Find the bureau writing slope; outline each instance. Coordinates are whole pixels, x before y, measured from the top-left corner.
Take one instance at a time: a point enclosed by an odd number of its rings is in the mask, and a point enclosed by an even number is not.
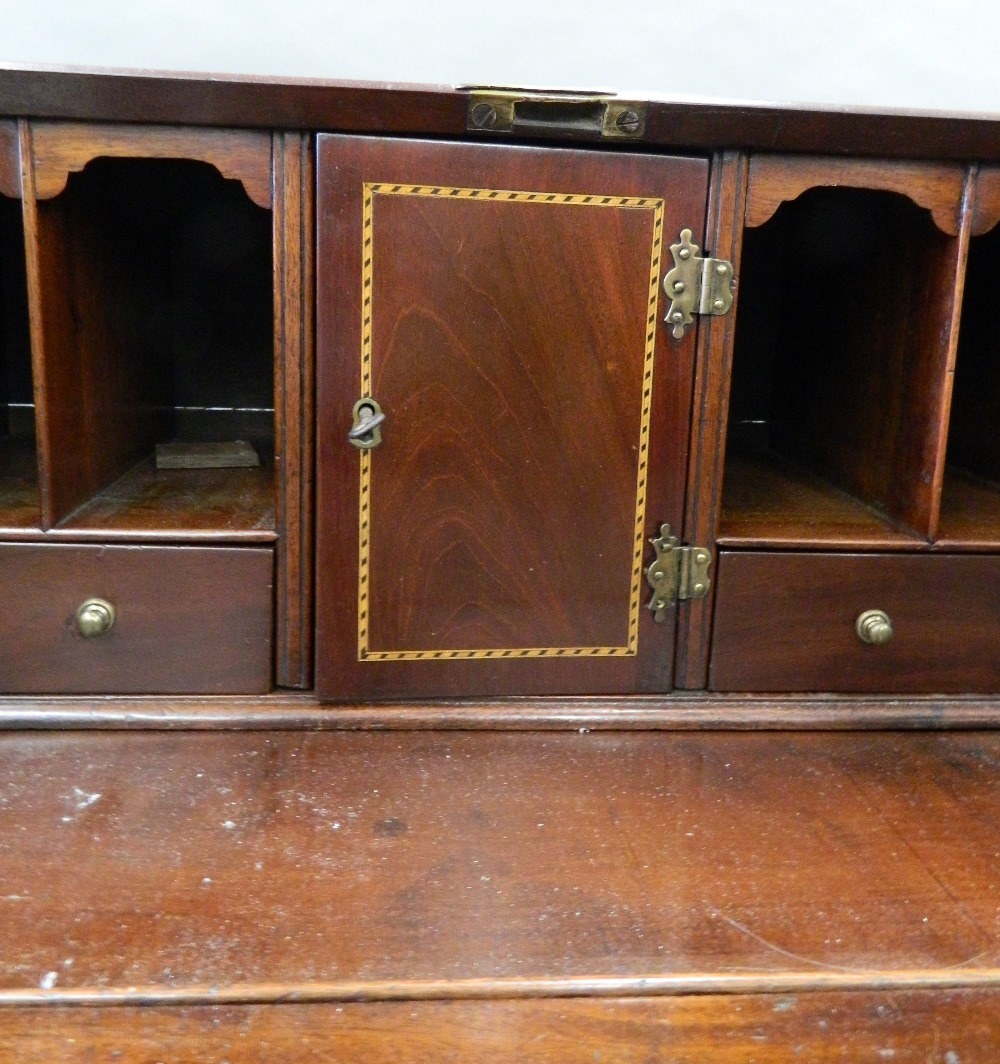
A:
[[[0,1056],[14,1060],[592,1061],[993,1060],[1000,1045],[1000,747],[993,730],[1000,717],[1000,333],[992,290],[1000,253],[1000,124],[986,118],[666,103],[599,95],[9,69],[0,71],[0,578],[7,604],[0,643]]]

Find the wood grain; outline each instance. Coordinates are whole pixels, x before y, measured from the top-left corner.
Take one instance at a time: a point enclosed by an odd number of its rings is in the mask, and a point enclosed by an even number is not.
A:
[[[148,71],[0,68],[0,97],[8,114],[71,119],[296,130],[335,129],[344,131],[460,135],[465,132],[468,95],[449,86],[153,72]],[[741,102],[727,105],[715,100],[672,101],[659,99],[649,103],[644,143],[710,151],[742,145],[751,150],[938,160],[1000,159],[1000,132],[994,116],[921,113],[840,106],[818,107]]]
[[[976,177],[974,211],[971,236],[980,236],[992,230],[1000,221],[1000,166],[980,166]]]
[[[1000,550],[1000,484],[972,475],[959,468],[952,467],[947,470],[942,497],[941,517],[935,547],[944,550],[964,550],[993,551]]]
[[[699,318],[684,529],[684,541],[714,550],[719,518],[723,464],[725,455],[729,389],[736,321],[739,311],[739,286],[748,161],[744,153],[728,152],[713,156],[706,229],[709,248],[705,253],[732,262],[738,280],[732,308],[725,316]],[[674,684],[679,689],[700,689],[706,685],[713,596],[689,601],[678,610],[678,629]]]
[[[22,1064],[41,1064],[108,1059],[125,1064],[186,1064],[193,1060],[225,1060],[232,1064],[272,1064],[276,1060],[308,1064],[325,1064],[332,1059],[349,1064],[424,1064],[427,1060],[501,1064],[514,1060],[543,1064],[592,1064],[597,1053],[605,1064],[646,1064],[651,1059],[668,1059],[674,1064],[789,1064],[807,1059],[891,1060],[896,1064],[947,1064],[982,1061],[1000,1049],[1000,998],[997,991],[953,991],[949,992],[833,993],[630,1000],[391,1004],[285,1005],[280,1007],[116,1008],[27,1009],[2,1016],[0,1053]]]
[[[744,547],[792,546],[880,550],[912,550],[928,548],[927,541],[829,482],[773,454],[735,452],[726,458],[721,512],[717,541],[721,546]]]
[[[276,618],[276,682],[283,686],[307,688],[312,684],[313,648],[313,621],[315,412],[314,305],[315,164],[311,137],[293,133],[275,134],[274,158],[275,396],[276,422],[276,464],[279,471],[277,502],[278,526],[281,530],[277,551]]]
[[[211,164],[225,177],[240,181],[250,199],[260,207],[271,209],[271,137],[264,132],[232,131],[223,129],[169,128],[145,125],[102,125],[95,123],[50,123],[32,122],[33,179],[36,198],[40,200],[52,199],[64,191],[70,174],[81,170],[97,157],[177,159],[197,160]]]
[[[996,431],[996,412],[1000,389],[1000,371],[995,354],[998,336],[994,303],[995,275],[1000,266],[1000,232],[996,228],[970,241],[964,291],[946,457],[954,470],[945,486],[939,537],[960,546],[999,541],[1000,528],[997,498],[1000,494],[1000,447]],[[976,185],[976,213],[982,208],[982,179]]]
[[[876,161],[826,157],[790,157],[756,154],[751,158],[747,193],[746,224],[750,227],[761,226],[771,219],[781,204],[797,198],[809,189],[820,187],[847,187],[877,189],[902,194],[930,212],[937,228],[946,235],[957,236],[961,225],[961,206],[965,181],[965,168],[959,165],[894,162],[886,164]]]
[[[647,690],[669,687],[672,623],[657,625],[641,610],[636,655],[631,617],[637,554],[664,521],[681,526],[694,334],[676,344],[650,307],[654,209],[602,205],[603,197],[665,198],[664,237],[703,217],[707,166],[698,160],[338,138],[320,138],[319,452],[318,686],[327,698],[525,691]],[[369,392],[388,415],[381,447],[371,455],[362,544],[370,539],[370,589],[359,606],[359,454],[346,443],[352,407],[343,397]],[[371,384],[362,380],[362,183],[380,181],[385,192],[374,196]],[[647,454],[640,425],[649,392],[648,339],[656,346]],[[483,200],[431,192],[433,188],[486,189]],[[424,653],[423,660],[378,660],[378,654]],[[641,487],[642,542],[637,547],[637,496]],[[392,193],[395,186],[428,189],[428,195]],[[558,202],[565,195],[592,196],[593,203]],[[540,201],[510,200],[523,193]]]
[[[36,529],[39,522],[39,501],[35,446],[33,437],[13,436],[0,437],[0,533],[6,531],[18,536],[26,529]]]
[[[0,697],[0,729],[184,730],[427,731],[617,731],[920,730],[962,730],[992,727],[1000,721],[1000,700],[980,696],[733,694],[690,692],[673,695],[600,698],[520,698],[472,702],[468,701],[323,704],[312,693],[283,691],[250,698],[239,696],[121,696],[111,699],[96,696]]]
[[[271,684],[272,552],[266,549],[217,549],[6,544],[0,547],[0,587],[5,598],[18,606],[6,614],[0,651],[0,684],[5,692],[53,693],[220,692],[256,693],[268,690]],[[78,633],[74,618],[78,606],[94,596],[110,601],[117,613],[114,625],[102,635],[86,640]]]
[[[0,196],[0,527],[15,529],[38,527],[40,519],[38,481],[34,425],[34,402],[31,367],[31,349],[25,262],[25,243],[20,200]],[[16,126],[12,160],[17,163]]]
[[[854,986],[996,983],[1000,948],[995,918],[1000,875],[994,858],[1000,738],[991,733],[801,735],[272,733],[0,735],[0,773],[6,845],[0,850],[5,936],[0,985],[6,1000],[70,1000],[75,992],[108,1002],[134,991],[143,1000],[251,992],[339,996],[430,994],[500,994],[566,992],[642,993],[644,976],[663,992]]]
[[[12,199],[21,200],[21,173],[17,122],[10,120],[0,120],[0,195]]]
[[[60,524],[60,530],[98,532],[117,540],[123,535],[136,534],[149,536],[182,535],[194,540],[207,533],[234,541],[242,538],[260,542],[271,542],[276,538],[275,509],[275,470],[272,462],[256,468],[192,469],[156,469],[152,459],[147,459],[95,494]]]
[[[775,691],[1000,692],[1000,561],[983,555],[898,555],[810,553],[722,553],[719,558],[715,623],[709,683],[714,690]],[[866,645],[858,638],[853,625],[864,610],[881,609],[890,616],[894,632],[890,642],[881,646]]]

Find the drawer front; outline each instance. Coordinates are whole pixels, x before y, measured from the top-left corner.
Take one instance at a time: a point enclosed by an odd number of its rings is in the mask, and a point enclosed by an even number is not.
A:
[[[1000,558],[984,556],[722,552],[719,559],[709,687],[718,691],[812,691],[934,693],[1000,691]],[[870,610],[882,610],[891,621],[892,636],[885,644],[865,643],[856,632],[858,617]]]
[[[9,693],[256,693],[271,688],[273,555],[270,549],[160,547],[118,547],[13,544],[0,546],[0,593],[6,606],[0,628],[0,689]],[[114,623],[103,633],[84,638],[76,617],[79,606],[92,597],[104,600],[114,607]]]

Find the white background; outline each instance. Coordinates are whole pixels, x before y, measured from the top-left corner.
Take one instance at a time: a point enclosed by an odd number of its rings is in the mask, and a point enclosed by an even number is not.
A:
[[[0,61],[44,65],[76,65],[448,84],[474,83],[610,89],[663,97],[702,97],[1000,113],[1000,0],[829,0],[690,0],[686,3],[645,0],[557,2],[541,0],[402,2],[398,0],[242,0],[0,0]]]

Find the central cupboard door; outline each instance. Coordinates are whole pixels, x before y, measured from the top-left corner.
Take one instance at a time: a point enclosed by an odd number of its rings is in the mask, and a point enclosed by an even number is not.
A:
[[[665,690],[672,685],[675,614],[654,622],[644,572],[655,555],[649,541],[665,521],[678,531],[683,512],[695,330],[676,341],[664,321],[663,277],[673,264],[669,249],[686,227],[701,244],[708,182],[706,160],[501,145],[457,144],[328,135],[318,141],[318,489],[317,688],[325,700]]]

